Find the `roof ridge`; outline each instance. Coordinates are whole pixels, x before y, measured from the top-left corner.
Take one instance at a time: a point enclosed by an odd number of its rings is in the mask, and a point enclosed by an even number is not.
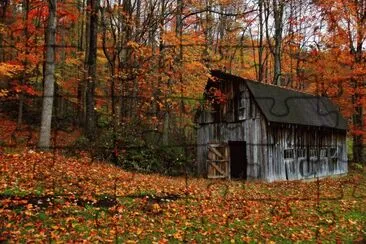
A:
[[[304,91],[302,90],[298,90],[294,88],[290,87],[283,86],[279,86],[274,84],[269,83],[265,83],[255,80],[244,78],[243,78],[244,80],[252,82],[257,83],[268,86],[275,87],[282,89],[296,92],[301,93],[302,93],[316,97],[324,97],[322,96],[316,95],[309,92]]]
[[[270,87],[275,87],[286,90],[302,93],[308,95],[310,95],[316,97],[326,97],[324,96],[316,95],[309,92],[304,91],[302,90],[298,90],[294,88],[290,87],[283,86],[279,86],[274,84],[261,82],[260,81],[247,78],[240,76],[238,75],[240,74],[232,74],[224,72],[220,70],[212,70],[213,73],[218,72],[219,72],[224,75],[227,75],[236,77],[243,80],[258,83],[263,85],[272,86]]]

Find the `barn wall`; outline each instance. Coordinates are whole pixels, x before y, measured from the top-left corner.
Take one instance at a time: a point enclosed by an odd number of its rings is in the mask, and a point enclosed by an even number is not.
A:
[[[202,113],[201,122],[197,131],[197,154],[198,170],[200,174],[206,174],[206,163],[208,151],[207,145],[215,143],[226,144],[230,141],[246,141],[247,145],[246,151],[247,157],[247,179],[256,179],[265,178],[265,164],[268,160],[267,141],[266,121],[254,102],[250,98],[248,90],[244,84],[240,84],[238,88],[242,92],[245,97],[243,100],[245,109],[243,110],[241,114],[234,113],[233,108],[225,108],[223,109],[229,113],[224,113],[222,117],[224,121],[214,123],[214,115],[210,116],[210,112]],[[231,97],[232,102],[230,103],[233,107],[235,102],[238,102],[238,98]],[[229,93],[233,94],[233,88],[227,88]],[[237,118],[233,117],[236,114]]]
[[[347,171],[346,133],[342,131],[292,125],[271,125],[268,129],[268,149],[271,155],[267,173],[266,180],[270,181],[281,180],[293,180],[304,179],[346,173]]]

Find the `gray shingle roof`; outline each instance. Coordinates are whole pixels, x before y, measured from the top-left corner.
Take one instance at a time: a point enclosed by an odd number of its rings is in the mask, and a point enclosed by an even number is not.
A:
[[[256,102],[266,119],[270,122],[295,124],[321,127],[325,127],[346,130],[347,128],[347,123],[346,121],[339,111],[339,108],[326,97],[315,96],[308,94],[276,86],[261,83],[249,80],[236,76],[224,73],[220,71],[212,71],[211,75],[223,80],[227,80],[245,82]]]

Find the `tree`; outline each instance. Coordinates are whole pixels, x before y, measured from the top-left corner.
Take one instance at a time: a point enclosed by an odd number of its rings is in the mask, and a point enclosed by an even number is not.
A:
[[[52,115],[54,96],[55,72],[55,55],[56,33],[57,18],[56,16],[57,0],[49,0],[48,3],[48,22],[46,32],[46,46],[44,72],[44,83],[43,100],[40,135],[38,147],[42,149],[49,149],[50,145],[51,131]]]
[[[364,128],[365,118],[364,111],[366,104],[365,97],[365,84],[366,76],[365,53],[364,49],[366,42],[366,2],[363,0],[325,0],[316,2],[322,10],[323,14],[328,25],[328,35],[323,38],[325,45],[331,49],[331,54],[336,55],[335,59],[341,68],[333,73],[337,76],[338,86],[341,91],[348,87],[352,99],[348,99],[346,94],[339,93],[348,101],[352,103],[353,107],[352,123],[353,127],[351,131],[353,139],[353,160],[356,162],[366,162],[366,154],[364,146],[364,138],[366,133]],[[347,66],[346,74],[339,72]]]
[[[274,45],[269,41],[268,42],[270,50],[273,55],[274,59],[274,71],[273,84],[281,85],[281,64],[282,58],[281,60],[282,52],[282,39],[284,20],[283,20],[285,4],[285,0],[272,0],[272,3],[268,0],[265,1],[266,9],[266,17],[267,39],[270,40],[269,33],[269,22],[270,10],[272,9],[273,20],[274,28]]]
[[[99,0],[88,0],[87,4],[89,12],[89,30],[87,54],[86,65],[87,72],[86,79],[86,110],[85,133],[89,139],[93,139],[95,134],[96,124],[95,103],[94,99],[95,95],[96,79],[97,47],[98,14],[99,8]]]

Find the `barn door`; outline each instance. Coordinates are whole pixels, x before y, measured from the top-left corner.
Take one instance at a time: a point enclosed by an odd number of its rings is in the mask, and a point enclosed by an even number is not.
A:
[[[227,145],[211,144],[208,147],[208,155],[207,164],[208,174],[208,178],[230,178],[229,167],[229,156],[228,147]]]
[[[231,178],[242,179],[246,179],[247,177],[247,169],[246,148],[246,142],[244,141],[229,141],[230,153],[230,170]]]

